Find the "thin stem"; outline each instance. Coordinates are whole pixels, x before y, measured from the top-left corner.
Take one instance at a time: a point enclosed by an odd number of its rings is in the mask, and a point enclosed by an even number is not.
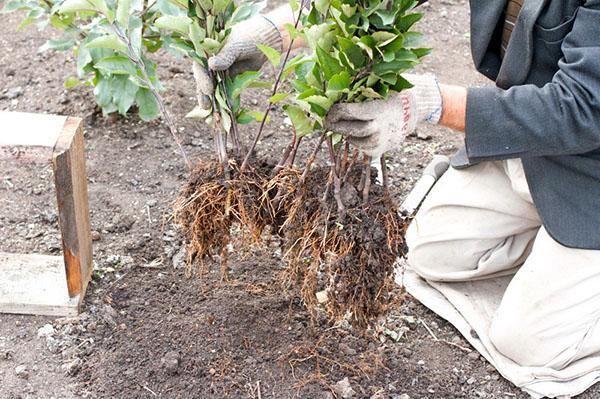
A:
[[[333,174],[334,174],[332,169],[330,169],[330,170],[325,188],[323,195],[321,199],[321,201],[324,205],[326,203],[328,195],[331,185],[333,178]]]
[[[363,196],[363,208],[368,208],[369,204],[369,194],[371,182],[371,158],[369,155],[366,159],[365,166],[364,166],[366,171],[365,178],[365,182],[362,194]]]
[[[211,96],[212,106],[214,111],[213,115],[215,126],[213,130],[214,141],[215,145],[215,150],[217,154],[220,163],[225,170],[228,166],[228,161],[226,143],[226,138],[223,137],[221,122],[221,111],[216,100],[216,96],[214,94]],[[211,78],[214,79],[214,75],[215,74],[211,73]]]
[[[266,109],[258,131],[255,137],[251,146],[248,151],[240,168],[240,173],[244,172],[251,156],[254,151],[256,146],[262,135],[266,121],[271,109],[271,103],[269,103]],[[290,41],[289,46],[284,57],[282,62],[276,79],[273,88],[271,97],[276,94],[280,84],[286,64],[292,49],[295,38],[292,38]],[[304,0],[301,3],[295,22],[294,28],[297,29],[301,18]]]
[[[342,180],[343,184],[345,184],[358,158],[359,153],[358,149],[355,149],[351,160],[347,168]]]
[[[228,75],[227,72],[223,75],[219,74],[221,78],[221,84],[225,98],[226,103],[230,110],[231,128],[231,141],[234,149],[234,153],[237,157],[241,157],[241,152],[242,146],[240,141],[239,136],[237,121],[234,114],[230,99],[229,94],[226,87],[224,78]]]
[[[384,195],[389,195],[389,184],[387,167],[386,163],[385,154],[382,154],[380,160],[382,172],[382,182],[384,190]]]
[[[303,136],[302,136],[297,139],[292,151],[288,160],[288,164],[291,166],[294,164],[296,157],[298,149],[302,140]]]
[[[319,151],[326,136],[326,132],[323,132],[320,138],[318,143],[315,147],[313,151],[308,159],[302,174],[299,180],[299,185],[301,186],[303,185],[305,181],[312,164],[316,158],[317,155]]]
[[[119,26],[113,23],[113,27],[116,33],[119,37],[128,47],[128,58],[135,63],[137,67],[142,73],[142,78],[145,84],[152,93],[158,104],[163,118],[180,151],[189,170],[191,170],[192,166],[184,150],[179,137],[176,126],[159,93],[150,79],[143,61],[140,56],[137,55],[133,47],[129,38],[122,30]]]
[[[329,150],[330,158],[332,165],[331,164],[334,186],[334,197],[336,201],[338,210],[338,219],[341,220],[343,219],[345,215],[346,209],[341,198],[341,180],[338,173],[339,162],[339,158],[335,154],[331,137],[329,137],[327,141],[327,145]]]

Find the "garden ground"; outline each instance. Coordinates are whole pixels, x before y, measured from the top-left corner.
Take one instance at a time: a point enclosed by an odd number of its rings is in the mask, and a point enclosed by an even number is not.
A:
[[[187,174],[171,137],[161,123],[143,123],[134,116],[105,118],[95,108],[90,88],[63,89],[62,82],[76,71],[69,53],[36,53],[48,36],[31,27],[15,34],[20,15],[4,15],[0,35],[0,110],[65,114],[84,118],[95,270],[81,317],[70,319],[0,315],[0,398],[295,398],[317,399],[347,396],[353,389],[355,398],[515,398],[526,397],[491,368],[453,328],[408,296],[394,307],[365,334],[343,324],[331,325],[320,312],[314,321],[296,298],[283,293],[277,281],[284,266],[276,239],[246,254],[232,253],[229,281],[223,283],[217,267],[202,279],[185,277],[180,234],[170,220],[171,206]],[[0,251],[56,254],[60,249],[50,167],[24,167],[2,162],[0,166]],[[469,53],[467,0],[441,0],[425,6],[426,16],[419,26],[434,51],[418,69],[435,72],[442,81],[464,84],[487,84],[473,69]],[[166,101],[176,118],[188,153],[195,159],[210,157],[212,146],[207,126],[182,118],[194,105],[194,87],[188,62],[159,53],[159,74],[166,88]],[[400,202],[434,153],[451,153],[459,144],[459,137],[446,129],[422,129],[417,137],[410,138],[403,150],[391,155],[390,178],[394,193]],[[281,110],[276,109],[260,150],[263,157],[276,159],[286,141],[288,129]],[[265,93],[255,92],[245,100],[252,104],[265,99]],[[600,390],[594,388],[581,398],[595,398]],[[252,135],[256,126],[244,132]]]

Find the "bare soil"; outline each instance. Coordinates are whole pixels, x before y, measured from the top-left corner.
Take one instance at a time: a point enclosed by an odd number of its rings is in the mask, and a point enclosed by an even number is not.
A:
[[[275,239],[244,254],[231,250],[229,280],[223,283],[218,267],[212,267],[202,280],[185,276],[181,234],[170,218],[171,206],[188,175],[171,138],[161,123],[143,123],[132,115],[125,118],[105,118],[95,108],[89,88],[64,89],[62,82],[76,70],[70,54],[37,53],[37,48],[56,33],[40,33],[32,27],[15,34],[20,16],[8,15],[0,28],[0,110],[55,113],[84,117],[91,216],[94,241],[95,272],[81,317],[69,319],[0,315],[0,398],[298,398],[315,399],[341,397],[345,377],[356,398],[523,398],[527,397],[502,378],[459,336],[456,330],[411,298],[398,299],[397,304],[365,332],[359,332],[346,323],[331,325],[319,307],[313,320],[298,298],[281,292],[280,274],[285,265]],[[55,254],[60,251],[50,167],[15,165],[7,162],[0,164],[0,251]],[[467,0],[443,0],[424,7],[426,16],[420,27],[434,51],[419,70],[436,72],[442,81],[473,85],[487,83],[473,71],[469,48]],[[159,74],[166,88],[165,96],[184,137],[185,148],[193,160],[211,158],[211,134],[205,126],[182,118],[194,105],[193,77],[187,63],[159,53]],[[450,153],[458,147],[460,138],[449,130],[434,128],[419,131],[420,137],[409,138],[404,149],[390,156],[390,180],[394,196],[401,201],[434,153]],[[289,129],[283,122],[283,113],[276,108],[269,129],[259,148],[259,157],[276,161],[287,142]],[[255,92],[245,100],[251,104],[265,99],[265,93]],[[580,398],[597,398],[600,390],[594,387]],[[242,133],[253,134],[255,127]]]

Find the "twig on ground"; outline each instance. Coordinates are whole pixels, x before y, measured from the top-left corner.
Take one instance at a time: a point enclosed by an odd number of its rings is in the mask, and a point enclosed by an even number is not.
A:
[[[469,348],[462,346],[450,341],[442,339],[439,339],[425,322],[424,320],[420,319],[419,320],[420,322],[425,328],[431,336],[432,337],[434,341],[439,342],[445,343],[451,346],[453,346],[459,348],[459,349],[468,353],[472,352],[473,351]]]
[[[159,396],[155,393],[157,392],[155,392],[148,387],[144,385],[142,387],[146,390],[148,391],[155,396]]]

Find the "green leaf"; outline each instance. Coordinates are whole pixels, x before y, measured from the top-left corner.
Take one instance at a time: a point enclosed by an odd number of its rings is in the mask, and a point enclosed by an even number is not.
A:
[[[342,71],[343,67],[340,64],[337,59],[336,59],[327,52],[319,47],[317,47],[316,52],[318,60],[323,72],[326,79],[330,79],[334,75]]]
[[[345,90],[349,88],[351,83],[349,74],[347,71],[343,71],[333,76],[332,76],[328,83],[327,87],[327,91],[341,91]]]
[[[136,98],[136,95],[140,88],[130,80],[128,76],[120,75],[114,77],[114,80],[112,84],[113,90],[113,102],[117,107],[117,111],[122,115],[126,115],[126,114],[134,103]]]
[[[122,56],[112,56],[102,59],[95,63],[95,67],[101,71],[105,73],[110,75],[121,74],[127,74],[137,76],[137,69],[135,65],[129,58]]]
[[[317,11],[321,13],[322,14],[326,14],[326,13],[330,6],[331,2],[331,0],[314,0],[314,5]]]
[[[0,14],[9,13],[18,10],[30,10],[32,5],[30,1],[14,0],[6,3],[0,12]]]
[[[90,11],[102,13],[106,16],[110,14],[109,10],[104,0],[66,0],[59,8],[59,13],[69,13],[85,11]]]
[[[142,88],[138,90],[135,101],[138,107],[139,116],[142,120],[147,121],[155,119],[159,116],[159,109],[158,104],[156,99],[149,89]]]
[[[67,78],[63,84],[64,87],[68,89],[75,87],[83,83],[76,77],[72,76],[71,76]]]
[[[342,37],[338,36],[337,39],[341,49],[348,59],[353,65],[356,69],[360,68],[364,66],[366,62],[366,58],[363,51],[359,46],[352,42],[352,40]]]
[[[257,48],[265,55],[271,64],[275,67],[279,66],[279,65],[281,61],[281,54],[276,50],[268,46],[260,44],[256,44]]]
[[[377,75],[381,76],[389,72],[400,72],[405,70],[410,69],[415,66],[415,62],[405,61],[393,61],[392,62],[376,64],[373,68],[373,72]]]
[[[122,42],[114,35],[106,35],[95,38],[88,42],[84,47],[91,48],[105,48],[120,51],[126,54],[128,50],[126,45]]]
[[[420,33],[416,32],[406,32],[404,35],[404,47],[408,49],[412,49],[418,47],[422,41],[424,36]]]
[[[120,26],[127,28],[129,21],[129,13],[131,2],[131,0],[117,0],[117,4],[116,19]]]
[[[221,13],[227,8],[231,1],[232,0],[213,0],[212,15],[217,15]]]
[[[379,10],[375,12],[375,16],[376,15],[380,18],[381,22],[381,26],[379,26],[380,28],[384,26],[389,26],[393,24],[395,20],[397,13],[398,9],[394,9],[390,10]]]
[[[214,39],[210,38],[205,38],[201,45],[204,50],[210,55],[215,54],[221,47],[221,43],[218,41]]]
[[[311,133],[313,131],[311,122],[304,111],[300,107],[293,105],[288,104],[283,107],[285,112],[289,117],[294,127],[297,136],[301,137]]]
[[[196,52],[201,53],[202,51],[202,42],[206,37],[206,32],[199,24],[197,20],[193,20],[189,27],[189,36],[195,48]]]
[[[413,54],[414,54],[418,57],[416,58],[421,58],[431,53],[431,49],[429,48],[414,48],[416,49],[412,49]]]
[[[412,88],[413,86],[409,81],[402,77],[403,76],[398,75],[397,77],[397,81],[391,88],[395,91],[399,92],[406,89]]]
[[[261,73],[256,71],[247,71],[240,74],[235,76],[235,77],[228,86],[228,92],[231,98],[236,98],[240,96],[243,91],[247,88],[261,76]]]
[[[376,42],[378,46],[383,46],[389,43],[398,37],[398,35],[391,32],[383,31],[379,31],[375,32],[371,35],[372,39]]]
[[[38,53],[44,52],[48,50],[59,51],[63,51],[70,50],[75,45],[75,41],[72,39],[50,39],[43,45],[38,49]]]
[[[366,97],[367,98],[376,99],[380,99],[383,97],[372,88],[370,87],[362,87],[360,90],[362,95]]]
[[[165,15],[167,16],[162,16],[157,19],[154,24],[156,28],[169,30],[177,32],[184,35],[188,34],[192,20],[188,17],[183,15],[179,16],[175,16]]]
[[[231,26],[248,19],[258,14],[264,7],[264,3],[258,3],[246,1],[240,4],[233,13],[227,24],[227,27]]]
[[[185,116],[186,118],[201,119],[205,119],[212,114],[212,108],[205,109],[199,106],[197,106]]]
[[[399,31],[404,32],[408,31],[412,26],[422,18],[422,14],[420,13],[413,13],[400,17],[396,24],[396,27]]]
[[[277,93],[270,97],[269,102],[272,104],[276,104],[280,102],[289,96],[290,93],[287,93],[283,92],[281,93]]]
[[[261,122],[264,118],[264,113],[262,112],[243,109],[239,114],[237,117],[237,122],[241,124],[247,124],[254,121]]]

